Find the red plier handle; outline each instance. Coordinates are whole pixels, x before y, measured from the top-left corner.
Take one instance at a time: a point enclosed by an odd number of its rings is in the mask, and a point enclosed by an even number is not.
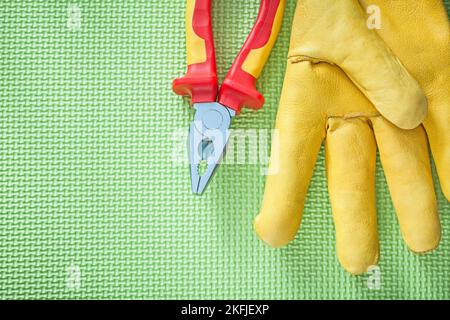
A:
[[[217,98],[219,103],[239,113],[243,106],[255,109],[261,108],[264,103],[264,96],[256,90],[255,84],[267,60],[275,42],[281,26],[282,17],[285,5],[285,0],[261,0],[258,16],[251,31],[224,80],[218,95],[218,86],[214,46],[212,31],[211,14],[211,0],[187,0],[186,15],[186,39],[188,68],[186,75],[173,81],[173,90],[176,94],[190,96],[192,103],[213,102]]]

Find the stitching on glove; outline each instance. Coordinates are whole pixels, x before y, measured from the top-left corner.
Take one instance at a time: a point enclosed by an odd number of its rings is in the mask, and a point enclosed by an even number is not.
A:
[[[299,63],[307,61],[307,62],[311,62],[313,64],[326,63],[332,65],[336,65],[332,62],[328,61],[324,59],[315,58],[310,56],[302,55],[295,55],[291,56],[288,56],[288,61],[293,64]]]

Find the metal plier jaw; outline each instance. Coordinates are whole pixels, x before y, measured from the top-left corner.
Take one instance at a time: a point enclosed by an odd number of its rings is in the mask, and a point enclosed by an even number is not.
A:
[[[195,114],[194,120],[191,122],[189,130],[189,154],[192,192],[196,194],[202,194],[207,185],[221,161],[230,135],[229,128],[231,124],[231,120],[237,113],[233,110],[228,108],[217,102],[212,102],[208,103],[198,103],[194,104]],[[202,173],[202,165],[206,167]]]

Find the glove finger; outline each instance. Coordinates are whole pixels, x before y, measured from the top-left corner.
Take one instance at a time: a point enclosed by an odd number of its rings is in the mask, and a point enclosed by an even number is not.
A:
[[[292,64],[288,63],[276,123],[276,129],[278,133],[278,140],[274,140],[271,151],[271,161],[269,170],[271,174],[267,177],[262,205],[259,215],[255,219],[254,223],[255,231],[263,241],[272,246],[277,247],[289,243],[295,236],[300,224],[305,198],[316,160],[325,131],[325,120],[320,119],[320,112],[317,112],[317,106],[312,103],[317,97],[311,93],[314,87],[318,85],[322,80],[312,71],[309,63]]]
[[[291,42],[289,57],[317,62],[323,61],[338,65],[373,104],[380,113],[400,128],[409,129],[416,127],[423,121],[427,113],[427,102],[424,94],[418,82],[412,76],[377,33],[375,30],[371,30],[366,26],[367,17],[357,0],[346,1],[324,0],[300,0],[297,8]]]
[[[442,190],[446,198],[450,201],[450,99],[448,91],[441,94],[446,95],[447,102],[438,103],[434,103],[434,99],[430,99],[430,105],[432,105],[432,109],[424,124],[428,137],[440,182]]]
[[[358,118],[349,119],[339,118],[329,118],[326,142],[326,163],[329,193],[332,207],[336,231],[337,254],[340,262],[344,269],[353,274],[360,274],[366,272],[369,266],[377,264],[379,254],[379,247],[375,206],[375,189],[374,185],[376,150],[375,140],[371,129],[366,121]]]
[[[410,249],[415,252],[420,253],[432,250],[438,245],[440,238],[440,225],[433,183],[426,135],[422,126],[411,130],[402,130],[396,127],[381,117],[375,117],[371,119],[379,150],[381,162],[384,170],[394,206],[396,210],[403,238]]]

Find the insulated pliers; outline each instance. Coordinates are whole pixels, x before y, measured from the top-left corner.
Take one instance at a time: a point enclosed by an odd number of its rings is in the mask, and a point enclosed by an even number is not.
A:
[[[282,17],[285,5],[285,0],[261,0],[259,12],[254,25],[244,44],[219,88],[217,77],[215,54],[212,30],[211,0],[187,0],[186,11],[186,25],[187,71],[184,77],[173,80],[173,90],[176,94],[191,97],[191,102],[196,111],[195,116],[189,127],[189,157],[191,176],[191,185],[193,193],[201,194],[204,190],[221,160],[230,135],[229,130],[232,118],[240,112],[241,108],[245,106],[254,109],[260,109],[264,103],[264,96],[256,90],[255,84],[267,60],[275,42],[281,26]],[[202,164],[207,168],[201,173]]]

